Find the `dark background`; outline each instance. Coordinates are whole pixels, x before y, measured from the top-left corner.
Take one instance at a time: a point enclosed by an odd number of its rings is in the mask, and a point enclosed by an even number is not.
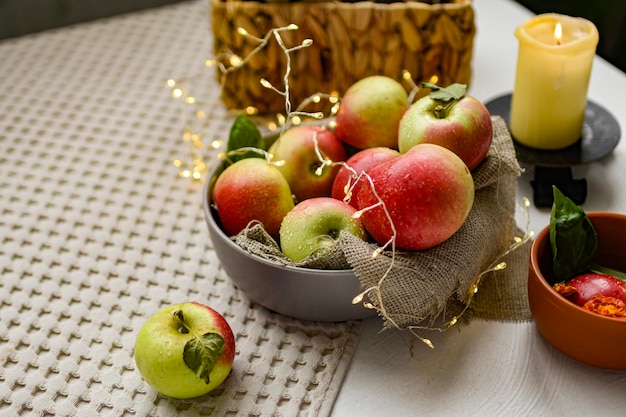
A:
[[[0,0],[0,39],[14,37],[29,33],[134,11],[179,2],[186,0]],[[598,54],[622,70],[626,72],[626,0],[516,0],[535,13],[555,12],[590,19],[597,27],[600,34],[600,40],[597,51]]]
[[[183,1],[185,0],[0,0],[0,39],[15,37],[21,35],[92,20],[164,5]]]

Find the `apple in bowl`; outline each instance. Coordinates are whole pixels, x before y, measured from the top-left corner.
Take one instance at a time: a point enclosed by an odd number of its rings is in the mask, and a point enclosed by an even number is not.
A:
[[[280,230],[280,242],[283,253],[294,262],[298,262],[323,251],[334,245],[341,231],[345,231],[363,240],[367,240],[367,233],[359,218],[355,214],[357,210],[352,206],[340,200],[329,197],[318,197],[305,200],[299,203],[284,217]]]
[[[374,316],[376,311],[351,302],[363,289],[359,280],[352,269],[331,270],[299,267],[286,264],[251,253],[236,243],[223,229],[211,197],[214,184],[225,167],[218,164],[213,169],[202,191],[204,214],[213,247],[224,270],[236,286],[250,299],[271,310],[298,319],[326,322],[353,320]]]
[[[380,244],[384,245],[394,239],[396,248],[410,251],[425,250],[442,243],[459,230],[464,223],[473,205],[475,193],[473,177],[464,162],[453,152],[441,146],[432,144],[418,144],[403,155],[375,167],[369,173],[373,186],[362,187],[357,197],[358,207],[363,212],[362,221],[370,235]]]
[[[430,143],[445,147],[458,155],[468,167],[470,171],[475,169],[485,158],[491,146],[493,131],[491,116],[485,105],[474,97],[465,94],[466,86],[457,83],[444,89],[432,84],[424,84],[432,90],[431,94],[423,97],[411,105],[400,121],[398,132],[398,146],[401,153],[405,153],[417,144]]]
[[[364,149],[376,147],[386,147],[394,149],[398,149],[398,128],[399,122],[409,105],[407,91],[399,82],[392,78],[380,75],[372,75],[356,82],[349,87],[342,98],[336,117],[335,133],[340,140],[358,149]]]
[[[323,127],[311,125],[299,125],[286,130],[270,147],[268,151],[273,161],[286,180],[297,201],[302,201],[310,198],[330,195],[334,178],[340,167],[339,165],[331,165],[323,166],[325,161],[338,162],[345,161],[347,155],[343,143],[329,130]]]
[[[390,160],[394,159],[400,155],[397,150],[385,147],[374,147],[361,150],[348,158],[345,165],[341,166],[335,177],[332,188],[331,195],[333,198],[347,202],[354,207],[358,208],[356,196],[358,195],[360,188],[367,184],[367,179],[363,176],[369,173],[370,170],[379,165]]]
[[[246,158],[238,161],[226,168],[217,179],[212,192],[212,198],[215,208],[219,213],[222,226],[229,235],[235,235],[247,227],[253,222],[260,222],[272,237],[278,238],[280,226],[283,218],[294,206],[292,195],[288,182],[275,166],[260,158]]]

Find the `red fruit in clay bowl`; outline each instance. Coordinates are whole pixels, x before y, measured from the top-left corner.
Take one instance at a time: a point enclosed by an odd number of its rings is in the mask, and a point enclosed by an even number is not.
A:
[[[586,310],[555,290],[550,283],[555,279],[552,267],[552,256],[549,237],[549,225],[537,235],[532,245],[528,278],[528,295],[530,310],[539,333],[552,345],[561,352],[578,361],[595,367],[626,371],[626,319],[605,316]],[[598,250],[593,262],[617,270],[626,271],[626,246],[623,239],[626,234],[626,215],[606,212],[589,212],[587,214],[598,236]]]

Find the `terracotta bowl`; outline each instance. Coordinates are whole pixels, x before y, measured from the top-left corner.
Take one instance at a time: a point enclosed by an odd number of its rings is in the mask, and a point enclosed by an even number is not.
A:
[[[528,282],[528,295],[531,312],[537,328],[541,335],[557,349],[574,359],[592,366],[609,369],[626,370],[626,319],[611,318],[587,311],[568,300],[556,292],[546,280],[553,276],[551,261],[552,257],[549,240],[549,227],[545,227],[537,236],[532,245]],[[599,249],[595,261],[607,267],[626,271],[626,245],[623,240],[626,235],[626,215],[603,212],[589,212],[588,215],[598,235]]]
[[[352,299],[362,291],[360,283],[352,270],[329,270],[313,269],[285,266],[249,253],[227,236],[221,228],[217,214],[211,206],[211,191],[215,180],[221,171],[221,167],[216,167],[211,173],[202,193],[205,217],[214,249],[225,271],[237,287],[252,300],[273,311],[295,318],[316,321],[343,321],[360,319],[375,315],[375,311],[364,307],[360,304],[352,305]]]

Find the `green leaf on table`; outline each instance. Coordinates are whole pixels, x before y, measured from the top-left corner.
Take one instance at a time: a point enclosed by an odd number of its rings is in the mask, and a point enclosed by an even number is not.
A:
[[[225,341],[223,337],[217,333],[210,332],[200,336],[189,340],[184,347],[183,359],[188,368],[193,371],[196,375],[206,383],[210,383],[210,373],[222,355],[225,345]]]
[[[598,245],[597,235],[590,220],[583,209],[562,193],[557,187],[553,186],[554,199],[550,219],[550,243],[553,261],[553,269],[558,283],[588,270],[597,251]]]
[[[265,141],[260,131],[255,123],[250,118],[240,113],[236,118],[230,130],[227,146],[227,159],[233,163],[239,160],[252,157],[256,157],[263,158],[264,156],[262,152],[250,150],[245,150],[242,148],[256,148],[260,150],[265,150]]]
[[[447,102],[452,101],[457,101],[463,98],[467,91],[467,85],[465,84],[454,83],[447,87],[441,87],[433,83],[421,83],[422,88],[427,88],[431,89],[429,96],[434,100]]]

